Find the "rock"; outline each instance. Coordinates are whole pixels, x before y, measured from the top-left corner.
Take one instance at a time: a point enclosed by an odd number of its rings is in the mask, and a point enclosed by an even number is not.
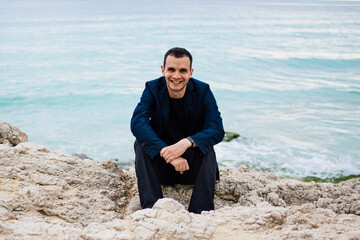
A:
[[[91,223],[85,228],[83,232],[80,236],[84,239],[91,239],[95,240],[100,239],[107,239],[128,240],[132,240],[133,238],[131,232],[126,231],[125,223],[124,221],[119,219],[118,219],[113,220],[113,221],[105,223],[99,223],[95,222]]]
[[[13,219],[17,219],[14,216],[9,210],[4,207],[0,206],[0,219],[1,221],[5,221]]]
[[[20,142],[15,145],[9,141],[10,128],[15,129],[10,124],[1,123],[2,138],[7,140],[6,144],[0,144],[0,239],[177,239],[334,239],[359,239],[360,213],[360,179],[355,178],[336,184],[311,182],[307,183],[292,179],[281,179],[271,173],[251,172],[244,165],[237,169],[220,169],[221,181],[217,183],[215,195],[215,211],[203,212],[199,215],[186,211],[192,192],[192,185],[162,186],[165,199],[160,199],[152,209],[140,210],[135,174],[134,170],[125,171],[114,161],[97,162],[68,155],[31,142]]]
[[[18,127],[16,126],[11,125],[5,122],[0,121],[0,144],[5,144],[11,146],[15,146],[22,142],[27,142],[28,140],[28,135],[20,131]]]
[[[132,159],[124,159],[120,160],[116,158],[112,158],[114,159],[108,159],[114,161],[123,169],[128,170],[129,170],[135,166],[135,161]]]
[[[88,160],[81,160],[75,157],[58,152],[33,143],[26,142],[20,144],[15,147],[2,147],[0,150],[0,178],[2,183],[0,187],[0,192],[5,190],[8,192],[7,203],[11,209],[20,209],[23,211],[36,211],[44,215],[58,217],[67,221],[85,226],[92,221],[107,221],[117,217],[123,216],[124,207],[128,204],[129,189],[126,185],[126,174],[120,169],[116,163],[108,161],[102,162],[95,162]],[[10,189],[5,186],[12,186]]]
[[[82,154],[76,153],[74,153],[71,155],[79,158],[83,160],[86,159],[93,160],[93,159],[89,157],[85,154],[81,153]]]
[[[257,204],[267,203],[274,206],[298,206],[309,203],[313,203],[316,207],[323,208],[327,208],[337,213],[355,214],[359,216],[360,208],[360,183],[359,179],[353,179],[337,184],[327,183],[303,182],[293,179],[280,179],[271,173],[253,173],[244,171],[243,167],[240,169],[224,169],[220,171],[220,175],[221,180],[216,186],[215,196],[217,200],[216,205],[220,208],[226,206],[231,206],[235,204],[239,204],[244,206],[259,205]]]
[[[240,137],[240,134],[232,132],[226,131],[225,130],[225,135],[223,139],[224,142],[230,142],[230,141],[239,137]]]
[[[168,239],[178,240],[197,239],[210,239],[215,231],[215,227],[211,220],[207,217],[202,215],[192,214],[185,210],[184,206],[170,198],[165,198],[157,201],[152,209],[146,209],[138,211],[130,215],[132,229],[135,234],[135,239],[153,240]]]

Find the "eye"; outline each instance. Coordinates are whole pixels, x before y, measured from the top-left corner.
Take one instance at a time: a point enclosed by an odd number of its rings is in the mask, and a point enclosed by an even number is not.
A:
[[[173,68],[168,68],[167,70],[171,72],[174,72],[176,70]]]
[[[187,73],[188,72],[187,69],[181,69],[180,72],[183,73]]]

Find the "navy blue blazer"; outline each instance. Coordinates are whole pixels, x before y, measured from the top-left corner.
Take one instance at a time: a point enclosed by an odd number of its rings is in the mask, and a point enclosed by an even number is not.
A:
[[[167,146],[160,137],[165,129],[169,116],[169,97],[164,76],[159,78],[145,83],[145,89],[137,106],[134,111],[131,121],[131,131],[143,148],[152,159],[161,151],[161,149]],[[192,137],[202,152],[205,154],[216,144],[223,140],[224,132],[221,116],[215,99],[209,87],[210,85],[190,77],[184,97],[184,103],[187,135]]]

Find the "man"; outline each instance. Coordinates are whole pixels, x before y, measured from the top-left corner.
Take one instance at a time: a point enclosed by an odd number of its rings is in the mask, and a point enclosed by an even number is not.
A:
[[[131,121],[131,130],[136,138],[134,146],[135,150],[135,164],[141,208],[151,208],[157,200],[163,197],[161,185],[186,184],[194,184],[193,191],[188,210],[195,213],[214,209],[214,195],[216,179],[219,179],[219,171],[213,146],[222,140],[224,136],[222,120],[214,97],[208,84],[202,82],[192,78],[192,56],[185,48],[172,48],[165,54],[163,66],[161,66],[163,77],[147,82],[139,103],[135,109]]]

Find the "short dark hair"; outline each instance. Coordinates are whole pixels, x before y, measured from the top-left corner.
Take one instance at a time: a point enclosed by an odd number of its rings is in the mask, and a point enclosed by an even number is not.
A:
[[[180,58],[185,56],[189,58],[190,62],[190,70],[192,67],[192,56],[189,51],[188,51],[184,48],[174,47],[167,51],[164,57],[164,61],[163,64],[165,68],[166,59],[169,55],[172,56],[177,57],[175,58]]]

